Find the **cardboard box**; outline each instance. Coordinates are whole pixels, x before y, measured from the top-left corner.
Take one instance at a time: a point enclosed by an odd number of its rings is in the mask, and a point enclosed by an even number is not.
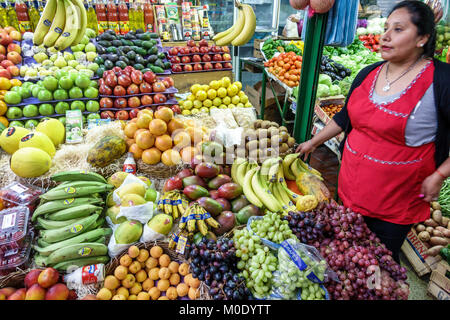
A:
[[[450,300],[450,294],[441,288],[434,282],[430,281],[428,287],[428,293],[434,297],[439,300]]]
[[[276,105],[275,99],[277,99],[282,106],[285,96],[285,89],[275,82],[272,82],[273,87],[277,97],[274,96],[269,83],[266,84],[265,110],[265,119],[266,117],[266,111],[272,107]],[[258,82],[253,86],[246,86],[244,91],[248,97],[250,102],[256,110],[258,115],[261,113],[261,94],[262,82]]]
[[[430,279],[430,282],[434,282],[438,287],[442,289],[448,294],[450,294],[450,278],[446,276],[446,272],[450,272],[450,266],[446,261],[442,260],[437,264],[437,265],[435,270],[432,271]]]
[[[437,265],[442,259],[440,255],[434,256],[434,257],[426,255],[425,253],[428,249],[426,245],[419,239],[416,232],[412,228],[407,235],[407,237],[401,248],[402,252],[404,253],[408,260],[412,265],[416,273],[420,276],[422,276],[429,273],[433,270],[437,268]]]

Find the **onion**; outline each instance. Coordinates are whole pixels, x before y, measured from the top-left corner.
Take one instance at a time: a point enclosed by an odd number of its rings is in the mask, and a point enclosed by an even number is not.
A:
[[[297,10],[304,10],[309,4],[309,0],[290,0],[289,2],[291,6],[292,7]]]

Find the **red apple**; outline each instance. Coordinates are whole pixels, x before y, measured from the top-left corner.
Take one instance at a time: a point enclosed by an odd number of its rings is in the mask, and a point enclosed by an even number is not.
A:
[[[187,46],[190,47],[195,47],[196,45],[195,41],[194,40],[191,40],[187,41]]]
[[[129,111],[129,115],[130,119],[136,118],[140,110],[136,108],[133,109]]]
[[[190,49],[186,47],[185,48],[181,48],[179,52],[179,54],[184,55],[188,54],[190,53]]]
[[[6,59],[6,58],[5,54],[0,54],[0,62]]]
[[[101,77],[98,81],[98,86],[102,86],[100,85],[105,84],[105,80],[102,78]]]
[[[141,93],[151,93],[153,92],[152,85],[148,84],[150,83],[144,82],[140,84],[139,88]]]
[[[20,54],[21,53],[21,49],[20,45],[19,45],[15,43],[10,43],[7,47],[7,52],[11,52],[14,51]]]
[[[128,107],[135,108],[139,107],[141,105],[141,101],[140,101],[139,97],[135,96],[133,97],[128,98]]]
[[[197,62],[195,63],[202,62],[202,59],[200,55],[195,55],[193,56],[192,57],[192,62]]]
[[[222,52],[229,53],[230,53],[230,50],[228,46],[223,46],[222,47],[221,46]]]
[[[161,82],[164,84],[165,88],[169,88],[170,86],[169,82],[163,79]]]
[[[135,69],[131,66],[128,66],[123,69],[123,70],[125,73],[126,74],[129,76],[131,75],[131,71],[132,73]]]
[[[127,120],[129,119],[129,115],[127,111],[125,110],[120,110],[115,113],[115,119],[120,120]]]
[[[169,50],[169,54],[172,56],[177,56],[178,54],[178,49],[174,47],[170,49]]]
[[[188,65],[184,65],[183,69],[185,72],[189,72],[193,71],[192,65],[186,64]]]
[[[11,79],[11,74],[8,70],[4,69],[3,69],[1,70],[0,71],[0,77],[4,77],[8,79]]]
[[[190,53],[199,53],[199,48],[197,47],[191,47],[190,49]]]
[[[222,47],[216,46],[210,51],[217,53],[221,52],[222,51],[221,48]]]
[[[108,85],[104,84],[100,85],[99,89],[99,93],[103,95],[112,95],[113,91],[112,90]]]
[[[206,70],[210,70],[214,69],[214,68],[212,64],[213,63],[208,62],[204,64],[203,69]]]
[[[214,69],[222,69],[223,67],[221,63],[215,63],[214,65]]]
[[[12,77],[14,77],[19,76],[20,72],[19,68],[16,66],[9,66],[7,69],[10,73]]]
[[[100,115],[101,119],[114,119],[115,116],[113,112],[108,110],[109,111],[102,111]]]
[[[112,70],[116,75],[123,70],[119,67],[117,66],[116,66],[112,68]]]
[[[205,62],[210,62],[211,60],[211,56],[209,54],[205,54],[204,56],[203,54],[202,61]]]
[[[199,46],[202,47],[208,46],[208,41],[206,39],[202,39],[199,43]]]
[[[232,59],[231,55],[227,53],[224,53],[222,56],[223,61],[231,61]]]
[[[125,87],[125,88],[129,86],[130,85],[132,81],[130,77],[126,75],[122,75],[118,77],[118,84],[121,86]]]
[[[152,105],[153,103],[153,97],[152,99],[151,95],[145,95],[141,97],[141,104],[144,105]]]
[[[115,96],[122,96],[126,95],[126,89],[122,86],[121,85],[117,85],[114,89],[113,92]]]
[[[105,84],[112,88],[114,88],[117,84],[118,79],[116,75],[114,74],[108,74],[105,79]]]
[[[113,100],[110,98],[101,98],[99,103],[101,108],[112,108],[113,106]]]
[[[6,47],[11,43],[12,43],[12,39],[7,32],[1,32],[0,35],[0,44]]]
[[[2,67],[6,69],[7,67],[12,66],[15,64],[12,61],[8,60],[3,60],[0,64]]]
[[[151,84],[156,81],[156,74],[151,71],[148,71],[144,73],[143,77],[146,82],[150,84]]]
[[[162,81],[158,81],[153,84],[153,92],[164,92],[166,89],[166,87]]]
[[[167,100],[167,99],[164,94],[163,94],[157,93],[159,94],[155,94],[153,98],[155,104],[162,104],[166,102]]]
[[[34,270],[29,271],[25,277],[24,282],[26,288],[30,288],[33,285],[38,283],[38,278],[42,270],[36,269],[32,269]]]
[[[172,66],[172,71],[177,73],[178,71],[178,73],[183,71],[183,70],[180,64],[175,64],[173,65]]]
[[[139,86],[138,85],[133,83],[133,84],[130,85],[127,89],[127,94],[130,95],[138,94],[140,93],[139,88]]]
[[[174,80],[170,77],[166,77],[162,79],[166,81],[170,84],[169,85],[168,87],[166,85],[166,88],[172,87],[174,86]]]
[[[194,66],[193,70],[196,71],[202,71],[203,69],[202,65],[200,63],[196,63]]]
[[[179,57],[177,56],[173,57],[170,59],[170,61],[173,65],[174,64],[181,63],[181,61]]]
[[[59,278],[59,273],[56,269],[49,267],[45,269],[39,274],[37,281],[39,285],[43,288],[48,288],[52,286],[58,282]]]
[[[223,61],[222,59],[222,55],[220,54],[216,54],[214,55],[212,60],[215,61]]]
[[[181,62],[185,64],[188,63],[192,62],[191,61],[190,57],[188,56],[184,56],[181,58]]]
[[[7,54],[7,59],[14,63],[16,65],[22,62],[22,58],[20,54],[18,52],[12,51]]]
[[[138,85],[142,83],[143,81],[143,74],[140,70],[136,70],[131,73],[131,80],[133,83]]]
[[[180,109],[179,105],[173,105],[171,108],[174,113],[177,114],[181,114],[181,107]]]
[[[127,100],[124,98],[118,98],[114,100],[114,108],[126,108],[127,106]]]
[[[200,47],[199,52],[205,54],[209,52],[209,48],[207,47]]]
[[[227,62],[223,64],[223,68],[226,69],[232,69],[232,64],[229,62]]]

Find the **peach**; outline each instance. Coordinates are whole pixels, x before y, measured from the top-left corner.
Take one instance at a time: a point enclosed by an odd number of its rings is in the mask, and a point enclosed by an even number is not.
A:
[[[7,298],[9,299],[7,300],[25,300],[26,294],[26,289],[24,288],[22,288],[17,290]]]
[[[21,55],[15,51],[12,51],[7,54],[7,59],[11,61],[16,65],[20,63],[21,63],[22,59]]]
[[[61,283],[57,283],[49,288],[45,296],[45,300],[67,300],[69,296],[69,290],[65,284]]]
[[[38,278],[42,270],[37,269],[33,269],[26,275],[24,280],[25,286],[26,288],[30,288],[33,285],[38,283]]]
[[[7,298],[14,293],[17,289],[12,287],[7,287],[0,289],[0,294],[6,295],[4,296]]]
[[[59,273],[56,269],[52,268],[49,267],[42,271],[38,278],[38,282],[40,286],[44,288],[48,288],[52,286],[58,282],[59,277]]]
[[[0,54],[6,55],[6,50],[5,46],[1,45],[0,46]]]
[[[12,66],[15,64],[12,61],[8,60],[3,60],[0,64],[2,67],[6,69],[8,66]]]
[[[44,300],[44,299],[46,296],[46,290],[40,286],[38,285],[40,284],[35,283],[26,291],[26,295],[25,300]]]
[[[9,66],[6,70],[10,72],[10,74],[14,77],[19,76],[20,72],[20,69],[16,66]]]
[[[92,294],[89,294],[87,295],[80,300],[97,300],[97,297],[96,296]]]
[[[10,43],[7,47],[7,52],[14,52],[12,51],[19,53],[20,55],[21,51],[21,47],[18,44],[14,43]]]
[[[4,77],[8,79],[11,79],[11,73],[7,70],[5,69],[1,69],[0,72],[0,77]],[[8,60],[3,60],[6,61]]]
[[[9,34],[12,39],[17,41],[21,41],[22,37],[20,32],[15,30],[12,30]]]

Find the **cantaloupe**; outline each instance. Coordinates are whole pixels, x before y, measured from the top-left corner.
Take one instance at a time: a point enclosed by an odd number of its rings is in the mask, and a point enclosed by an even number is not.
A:
[[[50,168],[52,163],[50,155],[46,152],[37,148],[28,147],[19,149],[12,155],[11,160],[11,170],[17,175],[21,177],[27,178],[31,178],[38,177],[42,175],[47,172]]]
[[[20,127],[10,127],[6,129],[5,129],[0,136],[0,145],[6,153],[12,154],[18,150],[19,149],[19,145],[20,139],[31,132],[28,129]]]
[[[46,134],[52,141],[55,147],[57,147],[64,142],[65,136],[65,128],[64,126],[59,120],[55,119],[50,119],[40,122],[36,128],[36,131]]]
[[[55,147],[52,141],[46,134],[39,132],[34,132],[26,135],[20,140],[19,145],[19,149],[27,147],[37,148],[42,150],[46,152],[52,157],[54,156],[56,152]]]

